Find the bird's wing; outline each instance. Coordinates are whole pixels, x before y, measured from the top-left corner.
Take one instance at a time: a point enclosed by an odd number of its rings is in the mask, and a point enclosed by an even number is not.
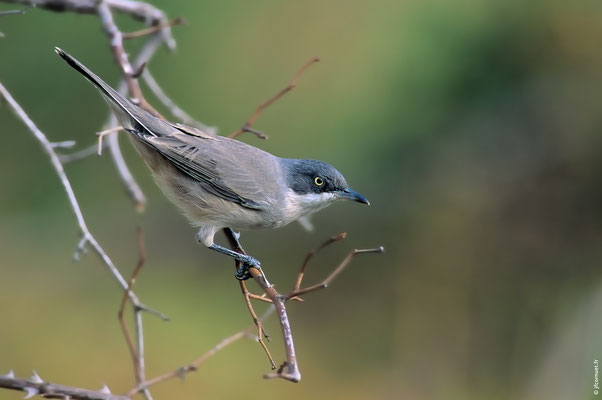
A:
[[[247,208],[261,210],[267,205],[265,193],[270,193],[258,185],[251,171],[261,171],[262,166],[252,160],[246,159],[240,160],[241,147],[246,156],[254,158],[252,153],[259,152],[272,156],[244,143],[232,140],[226,142],[224,138],[216,136],[192,136],[182,133],[175,133],[169,136],[155,137],[145,137],[144,140],[172,163],[175,167],[201,184],[205,190],[223,199],[237,203]],[[257,157],[260,161],[263,157]]]
[[[166,122],[174,128],[184,133],[189,135],[196,136],[204,138],[210,138],[218,136],[211,132],[207,132],[198,128],[178,123],[167,121]]]

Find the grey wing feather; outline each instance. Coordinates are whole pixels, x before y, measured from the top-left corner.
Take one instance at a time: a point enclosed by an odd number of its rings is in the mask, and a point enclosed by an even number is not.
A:
[[[266,200],[256,182],[248,169],[253,167],[249,162],[234,163],[238,156],[254,158],[252,154],[240,154],[238,147],[246,144],[235,141],[228,141],[228,145],[224,146],[226,139],[219,137],[206,137],[205,140],[179,133],[170,136],[156,137],[148,137],[143,139],[172,163],[178,169],[200,183],[204,189],[217,196],[229,201],[237,203],[247,208],[261,210],[266,206]],[[245,153],[252,153],[260,150],[248,145]]]

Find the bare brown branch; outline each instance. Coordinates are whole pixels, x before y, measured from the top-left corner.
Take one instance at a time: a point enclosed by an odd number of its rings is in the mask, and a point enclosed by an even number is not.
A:
[[[262,322],[258,317],[251,302],[251,294],[247,288],[245,281],[238,281],[248,310],[257,329],[257,339],[265,353],[272,369],[276,369],[276,365],[270,352],[264,340],[264,336],[267,341],[270,341],[270,337],[264,329]],[[227,228],[223,230],[228,232],[226,235],[237,252],[245,254],[244,250],[238,240],[237,235],[231,228]],[[235,261],[235,269],[238,270],[243,264],[239,261]],[[266,299],[268,300],[273,303],[272,299]]]
[[[182,378],[189,372],[197,371],[200,365],[216,354],[218,352],[226,347],[243,338],[248,338],[257,340],[257,337],[251,333],[256,326],[251,326],[223,339],[208,351],[204,353],[189,364],[183,366],[164,374],[158,376],[138,385],[127,392],[126,396],[131,397],[137,393],[152,386],[167,380],[175,378]],[[275,308],[269,307],[259,320],[264,322],[273,312]]]
[[[292,292],[299,290],[301,284],[304,277],[305,271],[310,260],[320,251],[324,248],[338,241],[345,239],[347,234],[344,232],[340,234],[332,237],[328,239],[324,242],[317,248],[311,251],[307,254],[301,267],[294,285]]]
[[[285,345],[286,359],[286,371],[280,370],[278,376],[293,382],[298,382],[301,377],[296,360],[296,356],[290,324],[286,310],[285,304],[285,298],[279,294],[267,280],[263,272],[255,268],[249,268],[249,272],[255,281],[259,284],[273,304],[277,313],[279,322]],[[232,229],[226,228],[224,232],[232,248],[236,251],[242,254],[246,254],[240,244],[236,235]],[[239,262],[235,262],[237,269],[240,267]],[[244,297],[249,304],[248,297]],[[257,329],[260,330],[259,324]],[[255,316],[253,318],[255,323]],[[270,375],[265,377],[272,377]]]
[[[385,248],[381,247],[370,249],[356,249],[350,252],[330,275],[320,283],[306,288],[300,289],[295,289],[289,293],[286,297],[290,298],[303,295],[313,291],[325,288],[343,271],[354,257],[359,254],[374,253],[383,253]]]
[[[118,317],[123,334],[126,341],[133,364],[136,375],[137,383],[143,382],[144,378],[141,374],[139,366],[138,353],[136,349],[132,338],[127,327],[124,317],[125,308],[129,292],[131,292],[136,281],[137,276],[144,265],[146,261],[146,254],[142,229],[139,225],[137,229],[137,243],[139,255],[139,259],[137,264],[128,283],[128,289],[124,291],[120,307],[118,313]]]
[[[133,32],[127,33],[123,33],[123,39],[126,40],[143,37],[157,32],[165,28],[174,26],[179,25],[184,25],[188,23],[184,18],[178,17],[167,21],[161,22],[151,27],[140,30]]]
[[[97,13],[100,18],[102,26],[110,41],[110,45],[116,62],[121,68],[123,72],[123,76],[127,83],[130,94],[137,102],[139,106],[156,117],[164,119],[162,115],[156,110],[145,100],[138,82],[134,77],[135,73],[130,63],[126,52],[123,46],[123,35],[114,22],[113,16],[110,8],[107,2],[101,1],[98,5]]]
[[[297,86],[297,81],[305,71],[312,65],[320,60],[319,57],[313,57],[300,68],[286,87],[281,90],[275,95],[257,107],[255,111],[245,123],[242,128],[230,134],[228,137],[235,138],[246,132],[249,132],[254,134],[261,139],[266,139],[267,137],[265,134],[252,128],[253,125],[257,119],[265,109]]]

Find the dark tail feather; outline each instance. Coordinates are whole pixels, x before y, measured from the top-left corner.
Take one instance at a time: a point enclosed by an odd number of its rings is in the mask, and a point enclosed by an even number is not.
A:
[[[64,59],[68,64],[87,78],[90,82],[96,86],[110,105],[122,126],[126,129],[131,129],[138,132],[142,128],[152,135],[154,135],[154,131],[148,129],[147,125],[154,126],[154,117],[132,103],[107,84],[99,77],[70,55],[59,48],[55,47],[56,53]]]

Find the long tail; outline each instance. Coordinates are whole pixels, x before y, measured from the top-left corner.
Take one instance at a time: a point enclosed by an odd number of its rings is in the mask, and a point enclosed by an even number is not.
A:
[[[160,134],[163,121],[159,120],[147,112],[132,103],[107,84],[99,77],[69,54],[55,46],[56,53],[60,56],[72,67],[79,72],[97,88],[111,107],[113,111],[123,128],[131,132],[142,133],[149,134],[153,136],[163,136]]]

